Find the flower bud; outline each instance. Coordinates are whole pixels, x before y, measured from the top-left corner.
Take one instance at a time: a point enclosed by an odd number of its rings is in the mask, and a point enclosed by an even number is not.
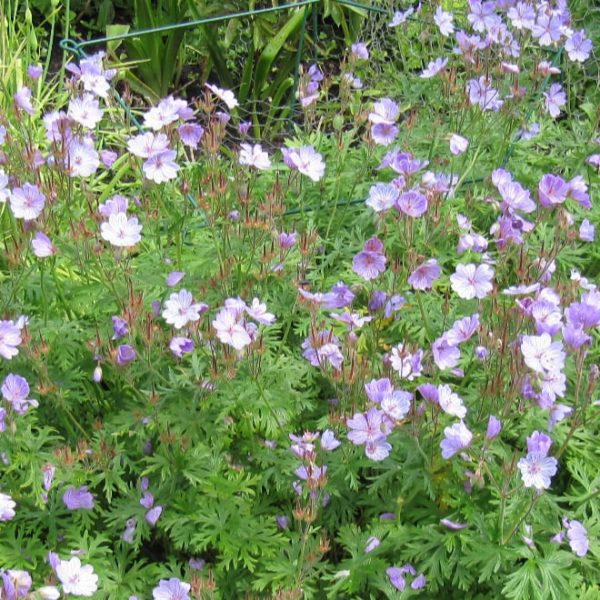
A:
[[[92,376],[92,380],[96,383],[97,383],[101,382],[103,373],[102,374],[102,369],[98,364],[94,370]]]

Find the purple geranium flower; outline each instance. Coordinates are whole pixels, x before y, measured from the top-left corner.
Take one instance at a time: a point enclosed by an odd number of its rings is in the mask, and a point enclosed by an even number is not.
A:
[[[461,355],[460,350],[456,345],[449,342],[446,336],[442,336],[435,340],[432,345],[432,349],[434,360],[439,369],[451,369],[457,366]]]
[[[118,345],[117,352],[116,361],[119,366],[123,366],[128,364],[136,360],[137,354],[135,350],[131,345],[128,344]]]
[[[18,413],[22,415],[26,413],[30,406],[37,407],[39,401],[28,398],[30,390],[28,383],[25,378],[11,373],[6,376],[1,388],[1,392],[4,399],[12,404],[13,409]]]
[[[50,239],[42,232],[38,231],[33,238],[31,243],[33,250],[35,256],[39,258],[46,258],[50,256],[54,255],[58,252],[55,247],[52,243]]]
[[[75,488],[74,486],[70,486],[63,495],[63,502],[68,509],[71,510],[85,509],[89,510],[94,508],[94,497],[88,490],[87,486],[83,486],[79,488]]]
[[[553,457],[549,457],[543,452],[529,452],[527,456],[520,459],[517,464],[525,487],[534,487],[537,491],[549,488],[551,483],[551,477],[555,475],[557,470],[557,460]]]
[[[541,205],[550,208],[558,204],[564,203],[570,191],[570,185],[559,176],[551,174],[546,174],[541,178],[538,188],[538,197]]]
[[[570,547],[577,556],[582,557],[587,554],[589,546],[589,542],[586,529],[580,521],[574,520],[563,519],[563,523],[567,529],[567,539],[568,537]]]
[[[378,183],[370,187],[369,196],[366,201],[366,205],[373,209],[376,212],[382,212],[392,207],[398,198],[399,194],[398,188],[393,184]]]
[[[434,281],[440,277],[441,273],[441,269],[436,259],[430,259],[417,267],[410,275],[407,282],[416,290],[424,290],[431,289]]]
[[[185,354],[189,353],[193,351],[195,346],[193,340],[188,338],[180,337],[173,337],[170,342],[169,347],[172,352],[176,356],[180,358]]]
[[[444,336],[448,344],[456,346],[467,341],[475,334],[479,327],[480,323],[479,318],[479,314],[476,313],[472,315],[455,321],[451,329]]]
[[[28,221],[36,219],[41,213],[44,207],[45,201],[45,197],[36,186],[25,182],[22,187],[13,189],[10,198],[10,204],[14,217],[18,219],[22,219]]]
[[[145,516],[145,520],[151,525],[149,526],[154,526],[158,520],[162,513],[163,507],[159,505],[156,505],[147,512]]]
[[[190,584],[183,582],[176,578],[171,578],[167,580],[161,579],[158,586],[153,589],[153,600],[189,600],[189,592],[191,588]]]
[[[447,460],[463,449],[468,447],[472,441],[473,435],[461,420],[460,422],[444,429],[444,433],[445,437],[440,444],[442,451],[442,457]]]
[[[411,190],[401,194],[396,201],[394,205],[397,210],[410,217],[417,218],[423,215],[427,211],[428,205],[427,197],[425,196],[417,190]]]
[[[486,264],[477,265],[473,264],[459,264],[456,268],[456,272],[450,278],[452,288],[457,295],[464,299],[469,299],[476,298],[481,299],[485,297],[492,291],[493,287],[494,270]]]
[[[502,428],[501,421],[492,414],[489,418],[486,433],[486,438],[491,440],[498,436]]]
[[[111,339],[115,340],[120,338],[126,336],[129,332],[127,321],[117,316],[112,317],[113,328],[114,334]]]

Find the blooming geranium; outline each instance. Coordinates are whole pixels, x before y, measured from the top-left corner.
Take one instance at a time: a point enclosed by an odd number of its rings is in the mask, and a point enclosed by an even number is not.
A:
[[[581,522],[573,519],[571,520],[564,518],[563,523],[567,529],[567,537],[569,541],[569,544],[572,550],[577,556],[582,557],[587,554],[589,547],[589,542],[586,529]]]
[[[178,337],[173,337],[168,345],[170,349],[174,355],[180,358],[185,354],[189,353],[193,351],[195,346],[193,340],[188,338]]]
[[[99,155],[93,145],[93,141],[89,138],[80,139],[74,138],[69,143],[68,147],[67,164],[67,171],[71,177],[88,177],[94,174],[98,168],[100,163]]]
[[[444,429],[444,438],[440,444],[443,459],[448,459],[455,455],[459,451],[468,447],[472,441],[473,435],[461,420],[460,422]]]
[[[67,116],[85,128],[90,129],[95,128],[102,118],[104,112],[100,109],[98,100],[91,93],[87,93],[79,98],[74,98],[70,101],[67,113]]]
[[[533,487],[537,490],[548,489],[551,483],[551,477],[555,475],[557,470],[557,460],[553,457],[548,457],[544,452],[531,452],[518,461],[517,465],[521,473],[522,480],[525,487]]]
[[[16,504],[10,495],[5,494],[0,492],[0,521],[6,521],[10,520],[15,517],[16,513],[14,509]]]
[[[67,561],[61,560],[55,567],[56,574],[62,585],[63,593],[78,596],[93,596],[98,588],[98,576],[94,574],[92,565],[82,565],[79,558],[74,557]]]
[[[453,134],[450,139],[449,146],[450,146],[450,150],[453,155],[459,155],[465,152],[469,145],[469,140],[466,138],[457,134]]]
[[[457,295],[464,299],[469,299],[476,298],[481,299],[487,296],[493,289],[494,270],[486,264],[477,265],[473,264],[458,264],[456,271],[450,278],[452,288]]]
[[[175,161],[177,151],[168,149],[154,154],[145,161],[142,166],[143,171],[146,178],[157,183],[163,183],[175,178],[180,168]]]
[[[206,87],[210,89],[212,93],[220,99],[225,103],[229,110],[233,109],[239,105],[239,103],[234,94],[231,90],[222,89],[213,84],[205,83]]]
[[[462,419],[466,416],[467,410],[461,398],[455,393],[451,389],[449,385],[445,384],[438,387],[438,403],[444,412]]]
[[[538,197],[540,202],[544,207],[551,208],[556,205],[561,204],[565,202],[570,192],[570,185],[560,176],[552,174],[545,174],[541,179],[538,185]]]
[[[28,398],[30,390],[28,382],[21,376],[10,373],[5,378],[1,388],[1,392],[4,399],[11,404],[13,408],[17,413],[22,415],[26,413],[30,407],[38,407],[38,400]]]
[[[142,225],[139,225],[137,217],[128,218],[124,212],[120,212],[115,214],[110,214],[108,222],[102,223],[101,228],[101,237],[113,245],[119,247],[130,247],[141,241],[141,235]]]
[[[442,9],[442,6],[438,6],[434,15],[434,21],[443,36],[446,37],[454,33],[453,17],[452,13],[446,12]]]
[[[547,333],[543,333],[539,336],[529,335],[523,335],[521,343],[521,351],[523,355],[525,363],[528,367],[539,373],[554,372],[561,371],[564,365],[565,355],[561,341],[553,342],[551,336]]]
[[[90,510],[94,508],[94,497],[88,490],[87,486],[83,486],[79,488],[72,486],[67,489],[63,495],[63,502],[68,509],[71,510],[85,509]]]
[[[307,359],[313,367],[324,367],[326,362],[330,364],[335,370],[340,370],[344,359],[338,345],[340,340],[330,331],[324,330],[306,338],[300,347],[304,350],[303,357]]]
[[[193,122],[188,122],[179,126],[178,131],[179,137],[182,143],[187,146],[196,149],[204,133],[204,128],[200,124]]]
[[[387,259],[383,253],[383,244],[378,238],[374,237],[367,241],[364,246],[362,251],[355,255],[353,262],[353,271],[366,280],[369,281],[376,278],[385,271]]]
[[[239,161],[240,165],[251,166],[259,170],[265,170],[271,168],[271,162],[268,156],[267,152],[265,152],[260,144],[256,144],[252,145],[247,143],[242,143],[240,147]]]
[[[39,258],[46,258],[56,254],[57,250],[48,237],[43,233],[43,232],[37,231],[31,242],[32,247],[34,255]]]
[[[181,118],[192,118],[193,112],[188,106],[185,100],[175,98],[171,95],[161,100],[156,107],[152,107],[144,116],[144,125],[156,131],[157,131]]]
[[[390,444],[386,441],[386,435],[383,430],[385,413],[377,408],[371,408],[366,414],[358,413],[354,415],[354,417],[347,420],[347,426],[352,429],[348,434],[348,438],[353,444],[358,445],[365,444],[365,453],[370,460],[380,461],[385,459],[389,454],[392,448]]]
[[[543,93],[544,97],[544,107],[551,117],[555,118],[559,116],[562,108],[567,102],[567,97],[561,85],[557,83],[551,85],[548,91]]]
[[[569,38],[565,44],[565,49],[570,59],[576,62],[583,62],[589,58],[593,47],[591,41],[586,37],[584,29],[573,33]]]
[[[193,303],[193,297],[191,293],[184,289],[177,293],[173,293],[165,303],[165,308],[162,314],[167,323],[173,325],[175,329],[180,329],[185,326],[188,322],[194,322],[199,320],[201,314],[207,310],[208,306],[202,303]]]
[[[0,356],[10,360],[19,353],[17,348],[22,341],[21,334],[21,327],[13,322],[12,320],[0,320]]]
[[[469,96],[469,100],[472,105],[478,104],[482,111],[497,111],[502,107],[503,102],[498,91],[492,87],[491,79],[482,76],[477,80],[470,80],[467,84],[467,91]]]
[[[45,197],[36,186],[25,182],[21,188],[14,188],[10,196],[10,203],[11,209],[15,218],[27,221],[36,219],[41,213],[44,207],[45,201]]]
[[[413,189],[400,194],[394,205],[397,210],[404,214],[413,218],[417,218],[423,215],[427,211],[428,205],[427,197],[421,193],[418,189]]]
[[[168,149],[169,141],[165,133],[160,133],[156,135],[151,132],[145,132],[147,133],[139,134],[128,141],[127,146],[130,153],[141,158],[148,158],[156,154]]]
[[[376,212],[381,212],[387,210],[393,206],[399,195],[399,190],[394,184],[388,184],[378,183],[370,187],[369,196],[366,201],[366,205],[373,209]]]
[[[167,580],[161,579],[158,586],[153,589],[153,600],[189,600],[189,596],[188,592],[190,591],[191,585],[181,581],[176,578],[171,578]]]
[[[234,309],[225,307],[219,311],[212,323],[216,331],[217,336],[222,343],[229,345],[237,350],[241,350],[253,341],[243,321],[240,317],[240,313]]]
[[[284,161],[290,168],[294,169],[307,176],[314,181],[318,181],[323,177],[325,169],[325,165],[321,154],[316,151],[312,146],[303,146],[299,148],[283,148],[282,151]]]
[[[400,110],[397,104],[389,98],[384,98],[374,104],[373,109],[368,118],[371,123],[371,135],[376,144],[387,145],[392,143],[398,134],[398,129],[394,123],[398,118]]]
[[[408,283],[416,290],[424,290],[431,289],[433,284],[441,275],[441,269],[436,259],[429,259],[420,265],[412,272],[408,278]]]
[[[432,78],[442,71],[446,66],[449,59],[440,57],[428,63],[427,67],[421,72],[420,77],[424,79]]]

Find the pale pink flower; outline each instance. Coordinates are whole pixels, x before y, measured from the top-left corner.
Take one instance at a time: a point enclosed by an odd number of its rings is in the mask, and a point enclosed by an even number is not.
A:
[[[194,322],[199,320],[201,314],[207,310],[208,306],[202,303],[194,303],[192,294],[183,288],[180,292],[171,294],[169,299],[165,303],[165,308],[161,316],[176,329],[181,329],[190,322]]]
[[[443,10],[441,4],[436,10],[434,17],[434,21],[443,36],[446,37],[454,33],[453,14]]]
[[[314,181],[318,181],[323,177],[325,169],[325,164],[321,155],[311,146],[303,146],[299,148],[281,149],[284,156],[284,161],[292,168],[307,176]]]
[[[457,134],[453,134],[450,139],[450,150],[453,155],[459,155],[465,152],[469,145],[469,140],[466,138]]]
[[[261,144],[256,144],[252,145],[247,143],[242,143],[240,147],[239,162],[242,165],[254,167],[259,170],[265,170],[271,168],[271,162],[267,153],[262,148]]]
[[[142,168],[146,178],[157,183],[163,183],[175,178],[180,168],[175,161],[176,155],[176,150],[164,150],[164,151],[156,153],[151,156],[143,163]]]
[[[130,153],[141,158],[148,158],[156,154],[167,150],[169,146],[169,141],[165,133],[160,133],[156,135],[150,131],[142,134],[139,134],[128,141],[127,146]]]
[[[227,344],[233,347],[237,350],[241,350],[246,346],[250,344],[252,340],[248,332],[238,318],[236,311],[228,308],[222,308],[211,323],[216,330],[217,336],[222,343]]]
[[[548,457],[544,452],[530,452],[527,456],[520,459],[517,464],[520,471],[524,486],[528,488],[533,487],[537,490],[541,490],[549,488],[551,483],[551,477],[555,475],[557,471],[557,460],[553,457]]]
[[[11,209],[15,218],[27,221],[36,219],[41,213],[44,207],[45,201],[45,197],[36,186],[25,182],[22,187],[13,189],[10,198],[10,203]]]
[[[87,93],[78,98],[73,98],[69,103],[67,114],[69,118],[78,123],[84,128],[91,129],[95,128],[102,118],[104,112],[100,109],[98,100],[91,93]]]
[[[110,214],[108,222],[102,223],[101,228],[101,237],[113,245],[119,247],[129,247],[134,245],[141,241],[141,235],[142,225],[139,225],[137,217],[128,218],[125,213],[121,212],[114,214]]]
[[[37,231],[31,243],[33,250],[35,256],[39,258],[45,258],[56,254],[57,252],[56,247],[52,243],[50,239],[42,232]]]
[[[61,560],[56,566],[55,571],[58,578],[62,584],[63,593],[79,596],[93,596],[98,588],[98,576],[94,574],[92,565],[82,565],[79,557],[74,557],[67,561]]]
[[[266,304],[261,302],[258,298],[253,298],[251,305],[246,307],[245,310],[248,315],[260,323],[270,325],[274,323],[276,319],[274,315],[268,312]]]
[[[232,91],[223,89],[216,86],[212,84],[206,83],[206,87],[210,89],[214,95],[223,101],[227,106],[230,111],[239,105],[239,103]]]
[[[457,265],[456,272],[450,277],[451,283],[451,287],[458,296],[464,299],[469,299],[476,298],[481,299],[485,297],[492,291],[493,287],[494,270],[486,264],[476,265],[472,264],[461,264]]]

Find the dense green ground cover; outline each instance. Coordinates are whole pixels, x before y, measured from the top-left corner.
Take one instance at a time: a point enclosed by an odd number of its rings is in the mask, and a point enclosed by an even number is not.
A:
[[[88,57],[53,77],[39,63],[34,32],[17,13],[3,22],[0,115],[0,380],[0,598],[301,598],[600,598],[599,489],[599,246],[596,240],[600,154],[598,67],[592,42],[598,39],[599,10],[584,4],[498,2],[426,4],[364,21],[361,41],[348,48],[342,61],[303,64],[297,95],[300,114],[287,133],[257,140],[269,115],[248,115],[235,93],[210,84],[196,98],[166,97],[130,114],[113,94],[125,91],[126,76],[101,53]]]

